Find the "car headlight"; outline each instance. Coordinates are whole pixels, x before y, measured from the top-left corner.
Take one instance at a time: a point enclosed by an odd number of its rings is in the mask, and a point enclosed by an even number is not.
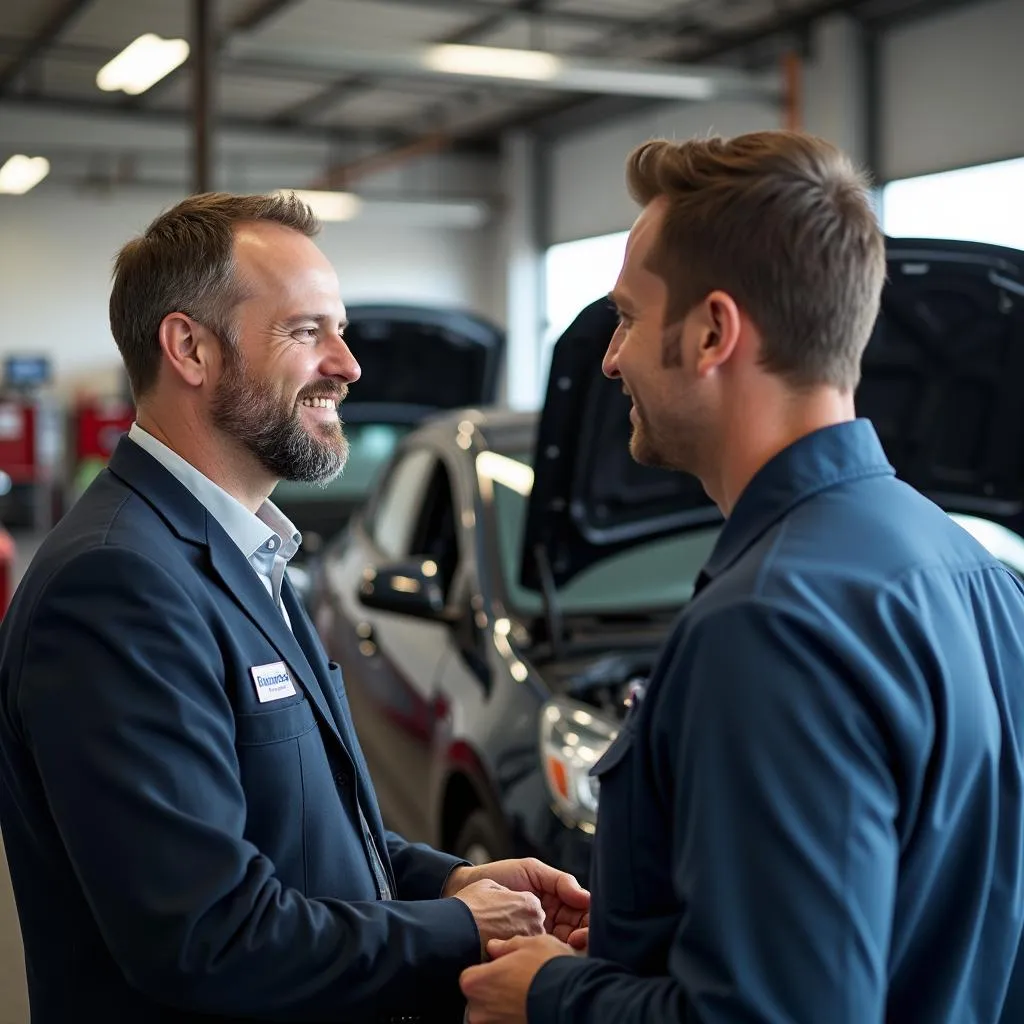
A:
[[[545,704],[541,711],[540,737],[541,755],[546,783],[557,808],[563,814],[588,831],[596,825],[598,800],[598,780],[589,776],[589,771],[605,752],[618,733],[617,725],[586,705],[557,697]]]

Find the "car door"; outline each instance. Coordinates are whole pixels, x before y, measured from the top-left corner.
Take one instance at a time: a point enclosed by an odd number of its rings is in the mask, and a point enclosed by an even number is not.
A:
[[[451,644],[451,630],[446,620],[433,621],[365,606],[359,599],[358,581],[390,564],[413,558],[435,562],[438,582],[447,597],[460,565],[450,478],[442,459],[429,448],[415,448],[398,463],[367,525],[369,542],[359,580],[350,579],[351,614],[358,642],[345,667],[352,712],[387,824],[412,841],[429,841],[434,837],[430,809],[430,762],[435,730],[446,709],[437,699],[435,680]]]

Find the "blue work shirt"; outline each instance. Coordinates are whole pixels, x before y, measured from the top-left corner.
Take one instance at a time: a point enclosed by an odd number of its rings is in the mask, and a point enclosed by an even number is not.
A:
[[[1024,920],[1024,590],[1019,580],[938,507],[895,477],[871,424],[859,419],[808,435],[770,461],[749,484],[724,527],[694,598],[677,623],[640,702],[595,770],[601,782],[589,956],[558,958],[542,968],[529,993],[530,1024],[685,1021],[707,1024],[991,1024],[1024,1022],[1020,971],[1008,997]]]

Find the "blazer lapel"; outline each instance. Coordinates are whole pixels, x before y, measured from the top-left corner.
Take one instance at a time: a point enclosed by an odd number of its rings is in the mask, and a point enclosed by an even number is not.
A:
[[[345,745],[355,765],[359,763],[355,755],[358,745],[354,724],[330,682],[327,657],[306,611],[287,578],[281,592],[297,639],[305,652],[308,660],[323,681],[323,689],[333,711]],[[382,856],[387,849],[386,833],[372,781],[368,775],[358,771],[357,778],[361,803],[389,874],[393,891],[397,891],[390,859]]]
[[[208,517],[208,530],[207,539],[212,565],[224,585],[250,619],[281,655],[294,672],[304,690],[335,737],[344,746],[337,722],[314,672],[297,640],[256,573],[238,548],[212,517]]]
[[[351,743],[354,737],[349,735],[348,722],[340,701],[331,684],[327,658],[310,620],[290,581],[286,575],[282,588],[282,599],[289,616],[294,637],[303,651],[307,661],[316,675],[343,742],[351,749]]]

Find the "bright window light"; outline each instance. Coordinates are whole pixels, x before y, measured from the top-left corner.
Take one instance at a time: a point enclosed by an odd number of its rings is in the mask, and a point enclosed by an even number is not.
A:
[[[44,157],[29,157],[21,153],[10,157],[0,169],[0,193],[21,195],[29,191],[48,175],[50,168],[49,161]]]
[[[1024,204],[1020,201],[1024,192],[1024,159],[1016,159],[895,181],[884,187],[882,202],[882,223],[887,236],[905,238],[948,238],[989,243],[1024,249]]]
[[[507,78],[534,81],[548,81],[557,77],[563,62],[555,55],[539,51],[510,49],[481,46],[443,44],[432,47],[427,53],[425,63],[431,69],[445,73]]]
[[[190,47],[185,39],[164,39],[149,32],[138,38],[97,72],[96,84],[103,91],[122,91],[130,95],[140,95],[188,59]]]
[[[299,199],[307,204],[319,219],[325,221],[346,221],[355,218],[362,208],[361,200],[354,194],[336,191],[298,190],[281,190],[284,194],[293,193]]]
[[[493,451],[485,450],[477,454],[476,465],[478,473],[489,480],[500,483],[524,497],[528,497],[531,493],[534,481],[534,472],[531,466]]]
[[[547,252],[545,262],[545,275],[547,342],[551,346],[585,307],[612,290],[622,266],[628,231],[554,245]]]

